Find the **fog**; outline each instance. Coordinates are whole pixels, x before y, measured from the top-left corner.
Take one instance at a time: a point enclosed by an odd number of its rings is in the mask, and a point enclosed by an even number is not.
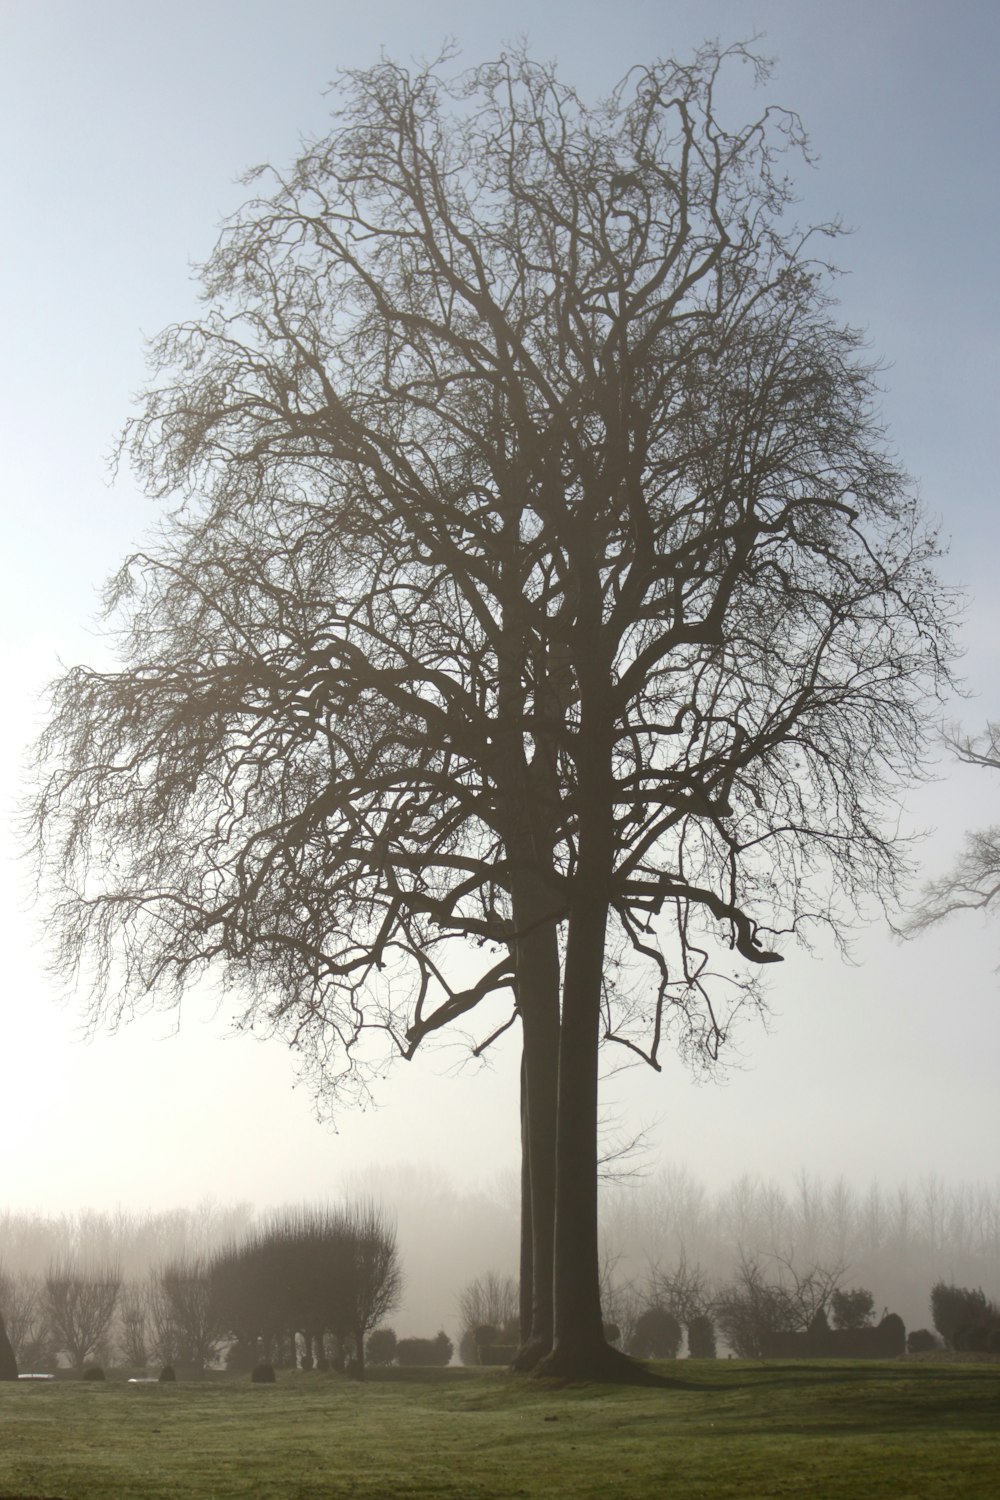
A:
[[[788,1186],[746,1174],[713,1191],[683,1166],[658,1166],[640,1153],[631,1159],[632,1180],[605,1182],[602,1189],[604,1315],[623,1320],[623,1310],[655,1301],[658,1281],[682,1267],[701,1278],[710,1297],[726,1286],[743,1259],[757,1261],[770,1278],[821,1269],[843,1288],[864,1287],[872,1293],[877,1311],[898,1312],[909,1330],[931,1326],[930,1289],[937,1281],[984,1290],[988,1298],[1000,1301],[1000,1180],[973,1182],[927,1176],[912,1182],[851,1182],[803,1174]],[[468,1283],[489,1273],[516,1277],[518,1184],[514,1174],[498,1176],[475,1192],[461,1189],[441,1170],[406,1165],[344,1179],[339,1202],[375,1197],[395,1224],[403,1279],[402,1299],[389,1321],[400,1336],[430,1337],[442,1328],[457,1346],[462,1333],[459,1296]],[[197,1260],[240,1241],[257,1221],[297,1204],[256,1205],[210,1201],[158,1213],[0,1214],[1,1273],[44,1276],[52,1264],[119,1268],[124,1282],[142,1283],[172,1262]]]

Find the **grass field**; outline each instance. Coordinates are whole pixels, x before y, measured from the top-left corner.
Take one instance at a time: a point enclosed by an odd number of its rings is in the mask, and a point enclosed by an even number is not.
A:
[[[789,1496],[900,1500],[995,1500],[1000,1493],[1000,1365],[690,1362],[661,1367],[676,1383],[664,1389],[588,1387],[551,1389],[497,1372],[407,1372],[410,1378],[373,1378],[364,1387],[330,1375],[286,1374],[270,1387],[233,1379],[130,1387],[123,1381],[0,1385],[0,1500],[24,1496],[84,1500],[220,1500],[237,1497],[271,1500],[496,1497],[656,1500]]]

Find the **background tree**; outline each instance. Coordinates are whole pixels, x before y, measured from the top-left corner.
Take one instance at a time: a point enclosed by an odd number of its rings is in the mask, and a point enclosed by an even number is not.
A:
[[[89,1271],[67,1266],[51,1267],[45,1279],[44,1295],[46,1317],[59,1351],[66,1354],[75,1370],[80,1371],[89,1359],[102,1354],[111,1329],[121,1283],[118,1267],[95,1268]]]
[[[857,1329],[871,1325],[874,1318],[874,1298],[871,1292],[864,1288],[855,1288],[850,1290],[838,1289],[833,1292],[830,1301],[830,1309],[834,1328],[839,1329]]]
[[[0,1381],[10,1381],[18,1379],[18,1367],[15,1354],[7,1333],[2,1314],[0,1312]]]
[[[814,1266],[798,1273],[790,1260],[776,1260],[770,1273],[756,1260],[743,1256],[734,1278],[720,1291],[713,1308],[714,1321],[733,1352],[741,1358],[765,1358],[769,1336],[778,1333],[803,1331],[826,1323],[826,1309],[843,1269]]]
[[[212,1364],[218,1352],[224,1330],[208,1261],[175,1262],[163,1268],[159,1277],[159,1289],[165,1305],[165,1321],[171,1329],[169,1341],[173,1352],[170,1363],[180,1363],[199,1373]]]
[[[0,1310],[18,1367],[24,1371],[47,1371],[54,1367],[56,1355],[52,1332],[47,1323],[43,1283],[40,1278],[25,1271],[15,1272],[3,1271],[0,1275]]]
[[[117,1342],[124,1364],[129,1367],[144,1368],[148,1364],[151,1352],[150,1343],[150,1311],[149,1300],[150,1290],[148,1285],[131,1281],[123,1286],[119,1299],[117,1313]]]
[[[366,1364],[381,1367],[392,1365],[396,1357],[397,1337],[392,1327],[381,1327],[373,1330],[367,1339],[365,1348]]]
[[[383,1211],[374,1204],[360,1204],[338,1211],[311,1211],[279,1216],[212,1260],[207,1281],[215,1325],[232,1333],[246,1359],[262,1357],[275,1364],[298,1362],[301,1347],[303,1367],[325,1367],[331,1355],[341,1369],[350,1360],[357,1375],[364,1378],[366,1337],[398,1302],[401,1278],[394,1228]]]
[[[628,1345],[628,1353],[640,1359],[676,1359],[683,1335],[681,1324],[673,1313],[658,1304],[646,1308],[637,1320],[634,1331]]]
[[[504,1345],[513,1341],[513,1335],[518,1326],[519,1306],[519,1289],[517,1281],[513,1277],[490,1270],[465,1285],[457,1296],[460,1321],[459,1354],[464,1365],[478,1364],[477,1333],[484,1329],[493,1330],[493,1335],[487,1342]]]
[[[882,820],[886,803],[918,765],[927,706],[946,669],[947,606],[929,569],[937,549],[883,440],[859,334],[837,325],[810,236],[794,226],[783,152],[805,144],[796,116],[770,108],[738,128],[720,119],[720,73],[728,61],[756,62],[741,48],[635,69],[608,101],[593,106],[519,51],[458,76],[441,63],[412,75],[389,61],[344,77],[335,129],[230,222],[204,272],[207,312],[154,344],[155,380],[125,445],[151,493],[185,498],[158,545],[130,560],[108,594],[121,628],[121,670],[71,672],[56,689],[35,823],[59,891],[53,920],[69,972],[89,959],[97,976],[93,1014],[116,1020],[220,963],[245,1022],[278,1032],[302,1050],[320,1082],[349,1096],[393,1049],[407,1056],[427,1034],[481,1007],[481,1048],[513,1019],[492,997],[512,995],[523,1034],[525,1360],[562,1375],[629,1374],[602,1336],[597,1219],[597,1053],[602,1036],[655,1064],[666,1039],[709,1061],[786,937],[841,924],[861,898],[893,899],[900,855]]]
[[[986,1298],[982,1288],[971,1289],[939,1282],[932,1287],[930,1300],[934,1327],[944,1340],[947,1347],[953,1348],[958,1347],[959,1335],[970,1328],[987,1328],[1000,1324],[1000,1310]]]

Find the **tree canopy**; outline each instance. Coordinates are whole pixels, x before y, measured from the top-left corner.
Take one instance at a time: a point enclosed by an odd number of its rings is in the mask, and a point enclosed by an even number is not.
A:
[[[462,73],[448,56],[412,73],[390,61],[342,77],[331,129],[285,174],[264,168],[202,271],[205,311],[153,342],[153,380],[122,444],[149,492],[175,502],[157,540],[127,561],[108,589],[121,666],[72,670],[56,685],[36,807],[37,836],[55,891],[53,930],[67,970],[89,965],[95,1017],[117,1021],[151,998],[171,1000],[206,968],[222,970],[245,1024],[270,1028],[303,1052],[319,1086],[350,1099],[385,1063],[448,1023],[478,1016],[480,1047],[517,1017],[524,1033],[525,1335],[556,1373],[612,1368],[601,1330],[596,1225],[597,1047],[604,1036],[655,1062],[665,1040],[711,1060],[726,1037],[732,1009],[759,1000],[758,973],[818,923],[838,930],[862,895],[891,900],[900,866],[885,807],[919,766],[928,702],[948,672],[948,602],[932,573],[937,547],[878,424],[876,379],[859,334],[836,321],[818,232],[797,227],[784,157],[806,146],[798,116],[772,107],[739,128],[722,121],[721,73],[748,52],[707,47],[691,62],[636,67],[607,100],[593,105],[520,50]]]

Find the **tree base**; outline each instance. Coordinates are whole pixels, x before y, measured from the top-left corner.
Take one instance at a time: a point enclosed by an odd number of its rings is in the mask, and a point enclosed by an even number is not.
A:
[[[591,1346],[572,1346],[558,1345],[532,1367],[533,1377],[571,1383],[595,1382],[657,1387],[671,1387],[680,1383],[655,1373],[644,1364],[631,1358],[604,1342]]]
[[[551,1339],[533,1338],[522,1344],[515,1355],[510,1367],[511,1371],[515,1373],[532,1373],[538,1365],[551,1351]]]

